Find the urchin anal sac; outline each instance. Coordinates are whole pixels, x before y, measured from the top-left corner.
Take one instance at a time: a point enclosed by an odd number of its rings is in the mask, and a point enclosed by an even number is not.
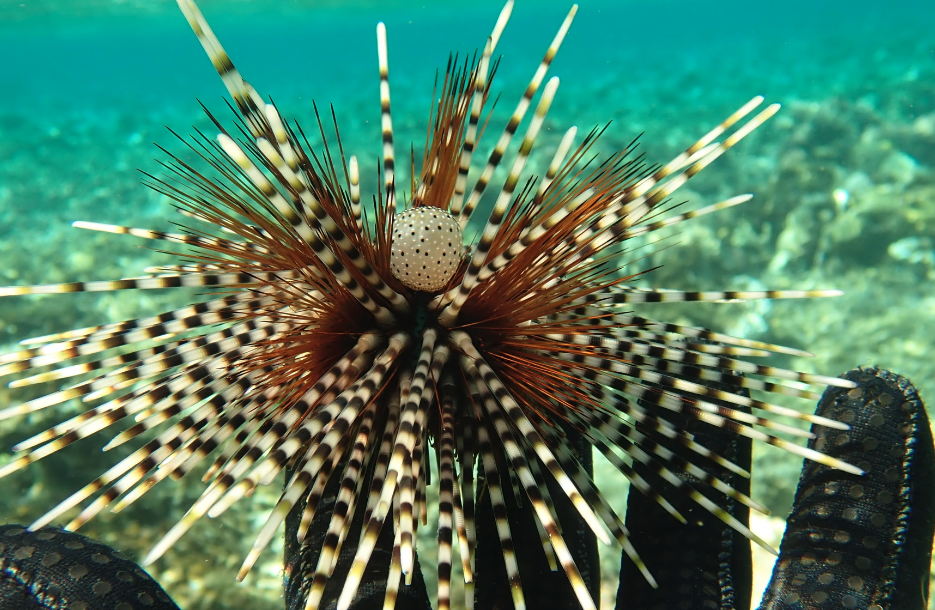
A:
[[[462,232],[459,223],[445,210],[428,206],[420,206],[397,214],[395,218],[391,250],[391,267],[394,277],[410,289],[435,293],[445,287],[458,268],[462,250]]]

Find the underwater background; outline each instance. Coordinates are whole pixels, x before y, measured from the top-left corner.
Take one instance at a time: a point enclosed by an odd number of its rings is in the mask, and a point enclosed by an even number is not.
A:
[[[934,402],[935,282],[935,2],[788,1],[783,3],[582,0],[578,16],[552,68],[562,82],[531,164],[543,168],[563,130],[577,124],[580,134],[613,120],[596,149],[617,151],[642,132],[641,150],[651,162],[666,162],[757,93],[784,106],[778,115],[678,191],[674,200],[691,210],[747,191],[756,195],[750,203],[673,227],[664,241],[635,251],[627,270],[655,269],[640,281],[658,287],[694,290],[840,288],[847,294],[836,299],[719,304],[664,305],[667,320],[810,350],[814,359],[774,358],[775,364],[834,376],[859,365],[876,364],[910,377],[926,400]],[[37,284],[134,276],[171,258],[136,239],[73,229],[70,222],[84,220],[166,230],[182,219],[162,197],[142,186],[139,170],[159,174],[160,145],[184,157],[187,151],[166,126],[184,135],[196,128],[215,133],[197,99],[226,121],[223,86],[172,0],[0,0],[0,262],[0,285]],[[436,75],[453,51],[466,55],[482,47],[502,4],[497,0],[434,2],[203,0],[198,4],[241,72],[264,96],[271,95],[282,113],[314,131],[313,99],[326,116],[334,106],[345,150],[360,157],[365,192],[372,192],[380,143],[375,23],[387,22],[397,156],[405,160],[409,141],[420,158]],[[274,487],[216,519],[201,522],[150,570],[184,610],[281,609],[281,539],[241,585],[232,586],[237,569],[278,493]],[[0,299],[0,353],[24,338],[181,307],[177,290],[23,297]],[[127,453],[124,447],[101,455],[102,439],[93,438],[0,481],[0,522],[30,522]],[[490,129],[499,131],[571,3],[557,0],[519,0],[497,52],[502,58],[493,89],[502,95]],[[186,510],[202,490],[197,475],[176,483],[162,483],[126,511],[91,521],[84,531],[139,559]],[[777,546],[802,464],[793,455],[756,445],[752,496],[772,509],[773,517],[753,521],[753,529]],[[64,405],[51,412],[0,422],[0,465],[13,444],[76,413],[78,405]],[[36,396],[40,389],[9,390],[3,383],[0,408]],[[612,599],[619,559],[608,553],[605,601]],[[759,559],[755,604],[773,564],[765,552]],[[432,543],[420,545],[422,566],[434,565]],[[611,503],[623,507],[627,488],[622,480]],[[434,539],[432,523],[419,533]],[[479,146],[485,156],[491,136]]]

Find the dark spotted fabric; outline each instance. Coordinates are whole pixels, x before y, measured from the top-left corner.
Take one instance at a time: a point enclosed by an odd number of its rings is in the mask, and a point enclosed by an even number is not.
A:
[[[50,527],[31,532],[21,525],[1,525],[0,530],[0,610],[179,610],[160,586],[138,565],[107,546],[82,535]]]
[[[860,368],[843,376],[861,385],[854,389],[830,388],[820,401],[817,413],[852,425],[851,431],[814,429],[818,436],[809,443],[816,449],[854,464],[866,471],[866,476],[851,475],[806,461],[776,566],[760,610],[922,610],[927,604],[935,512],[935,454],[929,422],[917,391],[905,378],[876,368]]]

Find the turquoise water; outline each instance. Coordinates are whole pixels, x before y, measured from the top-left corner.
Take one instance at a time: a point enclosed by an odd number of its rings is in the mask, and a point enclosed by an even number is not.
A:
[[[750,204],[679,227],[679,245],[634,266],[665,265],[650,277],[654,285],[679,289],[778,288],[844,288],[849,294],[835,300],[673,308],[672,318],[812,350],[817,358],[782,363],[834,375],[861,364],[877,363],[907,375],[933,400],[930,358],[935,328],[935,48],[935,5],[930,2],[784,2],[760,6],[742,2],[584,2],[552,70],[562,82],[543,137],[546,147],[573,123],[582,131],[613,120],[599,148],[611,152],[641,133],[650,161],[665,162],[757,93],[785,106],[778,116],[679,191],[696,207],[747,191],[758,195]],[[138,170],[159,173],[157,142],[180,155],[186,152],[164,126],[185,134],[192,126],[214,133],[196,100],[226,119],[223,86],[173,2],[1,2],[0,7],[0,207],[0,285],[125,277],[167,257],[139,248],[141,241],[71,229],[73,219],[167,229],[179,218],[161,198],[141,185]],[[497,2],[410,3],[399,0],[391,3],[203,2],[202,10],[243,75],[288,116],[313,126],[312,99],[325,111],[333,103],[346,148],[372,169],[380,149],[375,23],[387,22],[397,155],[404,158],[410,141],[421,151],[436,70],[444,68],[449,52],[470,53],[482,46],[500,7]],[[229,587],[259,513],[272,499],[261,500],[195,530],[155,572],[185,608],[277,608],[276,555],[241,587]],[[148,294],[0,299],[0,346],[41,334],[159,311],[179,304],[177,295]],[[502,56],[495,89],[503,93],[491,129],[499,130],[570,5],[564,2],[519,1],[497,52]],[[4,482],[23,492],[19,498],[1,494],[2,521],[29,521],[113,461],[88,449],[78,459],[39,468]],[[163,485],[124,518],[90,524],[89,532],[139,552],[147,549],[188,505],[198,487]],[[766,467],[761,498],[779,513],[789,500],[799,465],[790,461]],[[23,438],[23,431],[0,421],[0,452]],[[0,404],[28,396],[0,388]],[[38,417],[23,424],[40,430],[45,421]]]

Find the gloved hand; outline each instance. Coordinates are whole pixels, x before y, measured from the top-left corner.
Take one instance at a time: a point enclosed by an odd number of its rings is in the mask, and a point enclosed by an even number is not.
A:
[[[804,464],[795,501],[769,587],[760,606],[761,610],[808,609],[920,610],[926,607],[935,517],[935,448],[927,415],[915,388],[905,378],[877,368],[860,368],[843,375],[861,386],[854,389],[828,388],[815,413],[850,424],[849,432],[817,427],[809,446],[866,470],[866,476],[853,475],[808,461]],[[679,491],[669,496],[690,523],[681,526],[652,499],[636,492],[629,495],[626,520],[633,542],[660,586],[652,588],[625,555],[622,559],[616,610],[745,610],[750,607],[752,571],[749,540],[690,501],[679,502]],[[527,607],[541,609],[579,608],[576,598],[562,572],[552,572],[543,554],[530,505],[517,506],[511,494],[505,494],[512,535],[518,554]],[[475,609],[512,609],[513,605],[490,503],[479,501],[477,509],[477,544],[475,566]],[[560,490],[551,493],[567,541],[594,600],[600,597],[600,568],[595,537]],[[314,538],[304,547],[293,542],[301,506],[287,524],[287,571],[286,597],[289,610],[302,608],[304,578],[294,577],[315,569],[321,537]],[[688,417],[682,422],[700,443],[748,469],[751,463],[751,440],[732,436]],[[368,586],[358,594],[353,610],[381,609],[393,536],[384,531],[383,556],[368,576]],[[401,589],[397,610],[423,610],[431,607],[418,571],[412,586]],[[355,548],[345,546],[325,599],[338,595]],[[749,523],[749,509],[712,493],[710,497],[743,523]],[[749,494],[749,480],[725,471],[714,473],[743,493]],[[567,437],[578,440],[575,452],[580,462],[590,469],[590,445],[572,433]],[[328,527],[324,509],[318,530]],[[638,464],[634,468],[646,476],[652,474]]]
[[[906,379],[884,370],[862,367],[844,375],[860,385],[855,389],[829,388],[818,404],[817,414],[851,424],[849,432],[819,428],[809,446],[865,469],[866,476],[856,476],[806,461],[769,587],[760,606],[761,610],[804,609],[920,610],[926,607],[935,517],[935,449],[927,416],[915,388]],[[635,492],[628,499],[626,523],[635,544],[660,586],[651,588],[628,559],[623,557],[616,610],[746,610],[751,598],[750,543],[745,537],[687,502],[676,506],[689,522],[680,525],[652,499]],[[43,608],[113,608],[118,591],[128,608],[178,609],[137,567],[83,536],[49,528],[31,534],[16,526],[0,527],[0,610],[26,610]],[[478,502],[475,609],[513,608],[489,502]],[[330,508],[326,499],[319,507],[305,544],[294,541],[302,506],[297,506],[287,523],[285,597],[288,610],[303,608],[308,574],[314,571]],[[576,598],[561,572],[552,572],[542,552],[518,552],[528,608],[578,608]],[[595,538],[561,493],[552,493],[565,537],[594,599],[599,598],[600,572]],[[370,569],[352,607],[356,610],[381,609],[393,537],[388,529],[383,533]],[[684,422],[701,442],[744,467],[750,465],[750,442],[693,422]],[[512,495],[506,493],[513,536],[517,546],[539,547],[539,536],[527,506],[514,506]],[[431,608],[418,568],[411,586],[401,588],[397,610]],[[345,544],[322,607],[332,608],[354,552],[353,545]],[[746,523],[748,509],[711,496],[735,517]],[[590,446],[578,437],[576,451],[583,465],[590,467]],[[745,494],[748,481],[729,473],[716,473]],[[101,588],[101,582],[121,585]]]

